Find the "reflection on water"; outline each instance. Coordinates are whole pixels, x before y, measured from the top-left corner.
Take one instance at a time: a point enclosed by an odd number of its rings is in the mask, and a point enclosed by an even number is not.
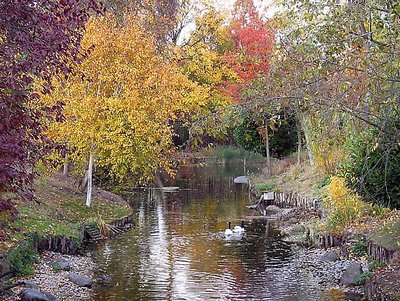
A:
[[[241,239],[226,240],[223,233],[230,219],[235,226],[247,215],[254,214],[247,211],[248,200],[246,187],[233,185],[233,178],[243,174],[243,165],[228,165],[223,166],[203,167],[186,166],[179,171],[177,180],[163,179],[165,186],[178,186],[183,189],[175,193],[164,193],[159,190],[137,192],[131,196],[132,204],[138,215],[138,226],[117,239],[106,242],[96,249],[93,256],[100,266],[99,272],[111,275],[113,280],[111,288],[97,290],[93,300],[287,300],[319,300],[319,289],[307,271],[295,269],[291,264],[295,256],[290,245],[279,240],[271,227],[264,224],[246,224],[247,234]]]

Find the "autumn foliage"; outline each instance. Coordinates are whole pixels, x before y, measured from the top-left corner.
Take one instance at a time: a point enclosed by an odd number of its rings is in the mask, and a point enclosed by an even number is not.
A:
[[[269,21],[263,20],[256,8],[252,0],[237,0],[235,4],[230,23],[229,30],[230,36],[234,44],[233,50],[227,54],[226,59],[231,65],[233,69],[241,80],[241,84],[228,84],[226,91],[229,94],[236,100],[240,100],[240,91],[254,79],[265,76],[268,72],[275,38],[273,29]]]
[[[100,11],[100,7],[93,0],[87,1],[55,1],[45,0],[27,1],[7,0],[0,3],[0,151],[0,206],[6,205],[7,196],[1,194],[7,192],[9,197],[16,197],[31,198],[32,194],[31,188],[34,178],[33,167],[43,154],[48,152],[51,142],[43,133],[44,126],[43,121],[52,117],[59,111],[60,106],[44,107],[39,107],[35,104],[38,94],[34,93],[32,86],[33,80],[40,79],[42,83],[40,89],[43,93],[47,93],[51,90],[50,83],[51,77],[56,73],[69,74],[71,64],[77,61],[80,54],[80,46],[81,32],[91,12]]]
[[[55,82],[56,89],[53,94],[43,98],[47,105],[52,105],[61,97],[65,102],[63,110],[64,120],[60,122],[52,122],[47,134],[60,143],[68,145],[70,161],[86,163],[90,154],[95,157],[95,165],[108,171],[109,176],[119,181],[129,178],[144,181],[149,179],[160,168],[171,172],[170,161],[174,150],[172,140],[173,135],[172,126],[175,119],[196,110],[200,104],[201,91],[180,72],[180,68],[158,55],[152,37],[142,30],[136,18],[127,16],[125,26],[120,26],[113,15],[103,17],[93,18],[87,25],[81,45],[88,52],[73,76]]]

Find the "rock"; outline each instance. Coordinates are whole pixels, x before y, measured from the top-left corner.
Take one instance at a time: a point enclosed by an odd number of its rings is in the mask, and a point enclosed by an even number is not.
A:
[[[296,224],[298,225],[294,225],[287,229],[288,233],[293,235],[297,235],[302,234],[305,232],[306,228],[302,225],[300,224]]]
[[[237,184],[248,184],[249,182],[248,178],[245,176],[238,176],[240,177],[236,177],[234,180],[234,183]]]
[[[59,270],[65,271],[69,271],[71,270],[71,266],[70,262],[69,262],[65,260],[61,259],[60,260],[52,261],[50,264],[54,269]]]
[[[282,211],[283,210],[279,207],[275,205],[268,205],[270,206],[266,207],[266,211],[267,215],[271,215],[281,213]]]
[[[89,278],[85,276],[74,273],[70,273],[68,276],[69,280],[75,284],[81,287],[91,287],[93,283],[92,279]]]
[[[336,254],[336,253],[328,251],[329,252],[327,252],[321,256],[321,260],[325,262],[331,262],[336,261],[340,259],[339,255]]]
[[[36,290],[35,289],[25,288],[24,290],[23,288],[20,294],[21,298],[21,301],[59,301],[59,299],[49,293]]]
[[[362,273],[362,268],[360,263],[352,262],[346,269],[342,275],[340,279],[340,283],[347,286],[354,285],[358,285],[358,280]]]
[[[35,283],[33,281],[27,280],[23,280],[22,282],[21,280],[21,285],[27,288],[33,289],[35,290],[39,290],[39,286]]]
[[[293,217],[291,217],[287,222],[288,225],[292,225],[300,223],[299,222],[299,220],[297,218]]]

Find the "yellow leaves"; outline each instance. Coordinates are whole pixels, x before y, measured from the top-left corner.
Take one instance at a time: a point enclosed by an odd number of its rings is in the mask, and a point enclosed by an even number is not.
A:
[[[367,205],[362,202],[361,198],[358,194],[346,187],[344,178],[333,176],[328,187],[328,197],[323,200],[324,206],[328,214],[328,226],[329,230],[337,234],[345,230],[345,228],[351,225],[355,222],[359,221],[365,211]]]
[[[51,124],[48,134],[62,142],[68,142],[73,160],[84,161],[91,149],[95,147],[96,165],[107,170],[111,176],[121,180],[129,176],[146,180],[160,167],[170,171],[170,163],[168,159],[174,150],[170,125],[180,112],[189,113],[198,109],[205,93],[198,85],[192,83],[181,73],[180,68],[158,56],[154,47],[152,39],[141,30],[134,18],[126,18],[127,25],[121,28],[111,16],[92,19],[87,25],[82,44],[83,49],[89,50],[88,54],[74,74],[65,82],[55,82],[55,92],[43,99],[50,103],[60,99],[65,101],[64,112],[65,122]]]

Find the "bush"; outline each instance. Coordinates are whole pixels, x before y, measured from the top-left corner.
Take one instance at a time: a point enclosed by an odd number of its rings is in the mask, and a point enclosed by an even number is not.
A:
[[[333,176],[330,183],[327,187],[328,189],[328,196],[323,200],[323,204],[328,216],[326,225],[329,231],[337,234],[342,232],[345,227],[349,226],[356,221],[362,216],[364,205],[359,195],[358,195],[346,187],[344,178]]]
[[[19,245],[10,252],[9,258],[11,267],[15,272],[17,276],[26,276],[34,274],[34,269],[33,264],[39,261],[39,256],[36,251],[34,247],[33,238],[28,238],[26,241]]]
[[[394,143],[387,135],[382,136],[376,129],[370,129],[350,137],[346,145],[347,158],[343,162],[340,167],[341,175],[345,178],[348,185],[354,188],[357,193],[363,197],[363,200],[376,204],[380,204],[394,208],[400,208],[400,147],[398,143]]]
[[[260,191],[277,191],[278,189],[278,188],[277,184],[273,181],[271,182],[269,182],[261,184],[257,187]]]
[[[358,242],[353,245],[352,245],[351,249],[351,253],[358,257],[366,256],[367,254],[367,243],[365,238],[361,238]]]

